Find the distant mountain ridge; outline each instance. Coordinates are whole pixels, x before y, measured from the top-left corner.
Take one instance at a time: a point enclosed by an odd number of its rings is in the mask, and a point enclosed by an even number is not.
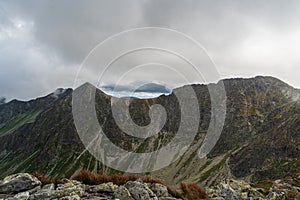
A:
[[[227,97],[227,113],[223,130],[220,138],[214,148],[206,158],[201,159],[197,156],[197,152],[206,133],[211,116],[209,91],[206,85],[191,85],[197,95],[201,113],[199,129],[193,143],[184,156],[168,167],[149,174],[162,179],[171,184],[175,184],[181,181],[194,182],[210,185],[221,179],[228,178],[239,178],[252,181],[281,178],[299,172],[300,160],[300,91],[275,78],[258,76],[254,78],[244,79],[223,79]],[[75,128],[72,113],[72,89],[68,89],[47,96],[26,102],[16,100],[0,105],[0,177],[19,172],[33,172],[37,171],[51,177],[69,177],[80,169],[85,168],[95,172],[112,173],[117,172],[105,166],[87,152],[81,142]],[[168,120],[160,133],[145,140],[140,139],[129,136],[122,132],[114,121],[111,111],[110,96],[97,89],[96,96],[96,109],[99,122],[102,124],[104,131],[112,142],[126,150],[141,152],[148,152],[159,148],[168,143],[177,131],[180,118],[180,111],[178,102],[174,94],[151,99],[130,99],[130,113],[134,122],[142,127],[150,122],[149,111],[149,105],[160,104],[165,107],[168,115]]]
[[[135,89],[133,86],[121,86],[117,85],[117,86],[110,85],[102,86],[101,89],[109,90],[124,91],[144,92],[162,93],[171,93],[172,91],[167,86],[155,83],[144,83],[139,87]]]
[[[173,91],[165,85],[160,84],[156,83],[143,83],[137,82],[135,86],[134,83],[133,83],[129,85],[105,85],[100,87],[100,91],[101,90],[105,93],[111,96],[120,97],[126,97],[141,98],[143,99],[148,98],[154,98],[159,96],[163,94],[169,94]]]

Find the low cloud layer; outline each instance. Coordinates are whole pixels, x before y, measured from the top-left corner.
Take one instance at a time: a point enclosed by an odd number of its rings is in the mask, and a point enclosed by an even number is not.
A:
[[[257,75],[268,75],[275,76],[296,87],[300,88],[300,82],[298,77],[300,62],[299,56],[300,48],[300,2],[296,0],[284,1],[233,1],[229,0],[221,1],[185,1],[175,0],[151,1],[145,0],[121,1],[73,1],[69,0],[57,1],[46,0],[42,1],[15,1],[0,1],[0,96],[4,96],[8,99],[16,98],[21,99],[29,99],[49,93],[60,87],[72,87],[78,68],[83,60],[96,45],[110,36],[124,30],[138,27],[153,26],[175,29],[192,37],[202,44],[216,64],[221,78],[228,77],[249,77]],[[165,85],[175,80],[166,77]],[[139,81],[133,77],[129,82]]]
[[[99,88],[101,89],[101,90],[110,95],[120,97],[129,97],[148,98],[152,98],[157,97],[163,94],[169,95],[172,91],[171,89],[161,83],[149,83],[137,82],[133,82],[125,85],[105,85]]]

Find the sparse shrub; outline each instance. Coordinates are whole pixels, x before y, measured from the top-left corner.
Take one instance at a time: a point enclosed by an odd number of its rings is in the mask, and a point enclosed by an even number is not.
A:
[[[32,174],[34,176],[39,180],[41,181],[42,185],[52,184],[56,184],[55,185],[56,188],[57,184],[63,184],[64,182],[64,181],[56,179],[50,179],[36,172]]]
[[[100,176],[97,174],[91,172],[85,169],[81,170],[70,178],[81,182],[85,184],[92,185],[96,185],[100,183],[107,182],[109,182],[108,177],[105,176],[107,175]]]
[[[87,170],[83,169],[75,174],[70,178],[76,180],[88,185],[95,185],[108,182],[112,182],[117,185],[123,185],[127,182],[130,181],[134,181],[140,178],[143,182],[148,183],[158,183],[163,185],[167,187],[169,194],[176,198],[180,198],[186,200],[195,200],[210,199],[205,191],[205,190],[198,185],[194,183],[187,184],[183,183],[180,184],[180,185],[182,192],[180,192],[167,185],[164,183],[159,179],[153,178],[149,176],[139,177],[135,175],[115,174],[114,174],[110,176],[103,174],[99,174],[93,173]]]
[[[95,180],[93,184],[94,185],[104,183],[111,182],[111,178],[107,175],[105,174],[97,174],[91,173],[95,176]]]
[[[138,179],[139,178],[135,175],[130,175],[118,174],[114,174],[110,176],[103,174],[99,174],[93,173],[85,169],[83,169],[72,176],[71,179],[73,179],[81,182],[88,185],[95,185],[103,183],[112,182],[117,185],[122,185],[129,181],[134,181]]]
[[[288,191],[288,197],[292,199],[300,199],[300,194],[296,192],[292,191]]]
[[[178,198],[182,198],[182,197],[181,193],[177,191],[171,187],[165,184],[162,180],[148,176],[145,176],[141,178],[142,181],[148,183],[156,183],[164,185],[167,189],[169,194],[173,196],[174,197]]]
[[[134,181],[138,179],[138,176],[134,175],[126,175],[122,174],[118,173],[120,174],[115,174],[111,175],[110,180],[110,182],[112,182],[117,185],[123,185],[127,182],[130,181]]]
[[[164,184],[167,188],[169,194],[176,198],[180,198],[184,199],[182,194],[173,188],[169,186]]]
[[[205,190],[197,184],[195,183],[191,183],[187,184],[183,183],[180,183],[180,185],[182,192],[182,198],[189,200],[197,200],[210,199]]]
[[[166,185],[159,179],[148,176],[145,176],[141,178],[142,181],[148,183],[156,183],[164,185]]]

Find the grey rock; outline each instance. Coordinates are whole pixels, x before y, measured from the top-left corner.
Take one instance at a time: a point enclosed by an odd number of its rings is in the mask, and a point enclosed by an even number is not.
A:
[[[69,181],[59,187],[55,190],[57,196],[62,197],[76,195],[81,196],[83,195],[85,191],[84,192],[84,187],[83,185],[78,183],[78,182]]]
[[[168,197],[169,195],[167,187],[161,184],[155,183],[154,183],[150,185],[150,189],[155,193],[157,197]]]
[[[15,199],[24,200],[30,199],[29,198],[30,195],[29,192],[21,192],[23,193],[19,193],[14,196]]]
[[[29,200],[37,200],[41,199],[48,200],[57,199],[58,197],[55,191],[53,190],[43,190],[43,189],[39,191],[31,195],[30,194]]]
[[[49,190],[55,190],[55,186],[52,182],[51,184],[47,184],[42,187],[42,189]]]
[[[17,193],[33,189],[36,187],[41,185],[41,182],[35,177],[27,173],[19,173],[9,176],[7,176],[0,184],[0,193],[5,194],[13,193]]]
[[[32,189],[26,191],[30,193],[28,194],[32,194],[40,190],[41,190],[41,186],[38,186]]]
[[[60,198],[62,200],[80,200],[81,198],[77,195],[71,195],[73,196],[68,196]]]
[[[14,195],[10,194],[0,194],[0,200],[12,198]]]
[[[114,193],[118,188],[118,186],[110,182],[109,183],[105,183],[93,186],[86,186],[86,189],[85,190],[90,193],[96,193],[105,192]]]
[[[130,193],[135,200],[151,200],[150,196],[146,189],[139,187],[132,187],[128,189]]]
[[[134,200],[132,196],[128,190],[125,186],[120,186],[114,193],[114,198],[122,200]]]
[[[177,198],[171,197],[159,197],[158,200],[177,200]]]
[[[254,200],[259,199],[263,199],[264,196],[256,189],[251,187],[249,184],[244,181],[240,180],[225,180],[218,185],[212,188],[208,188],[207,190],[210,197],[214,199],[237,200],[251,199]]]
[[[289,199],[284,192],[270,192],[266,197],[267,199],[272,200],[287,200]]]
[[[138,181],[128,181],[125,185],[126,188],[130,190],[132,188],[138,189],[139,188],[144,190],[148,193],[149,197],[156,197],[155,193],[149,188],[148,184]]]

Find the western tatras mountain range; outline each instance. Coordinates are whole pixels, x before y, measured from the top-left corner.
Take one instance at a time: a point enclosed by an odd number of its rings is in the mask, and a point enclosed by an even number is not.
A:
[[[223,79],[227,97],[225,122],[221,136],[211,152],[204,158],[199,158],[197,154],[211,118],[211,105],[210,96],[207,85],[195,84],[191,85],[197,95],[201,114],[199,128],[192,144],[182,157],[169,166],[160,170],[147,173],[152,176],[162,179],[173,186],[181,181],[201,183],[203,185],[211,185],[225,178],[235,178],[253,181],[282,178],[300,171],[300,91],[275,78],[258,76],[254,78],[244,79]],[[58,89],[57,91],[46,96],[29,101],[22,101],[14,100],[0,105],[0,178],[19,172],[37,172],[53,178],[71,177],[74,173],[83,168],[94,172],[111,174],[117,171],[107,167],[96,159],[86,150],[78,135],[74,124],[72,112],[72,89]],[[158,149],[167,144],[177,131],[180,120],[180,109],[176,97],[173,93],[149,99],[126,98],[130,105],[130,114],[134,122],[141,126],[147,125],[151,120],[149,116],[149,107],[154,104],[161,104],[165,108],[168,115],[168,120],[160,132],[156,135],[146,139],[135,138],[122,132],[115,122],[111,110],[111,97],[97,88],[95,99],[96,103],[95,107],[99,122],[108,138],[115,144],[129,151],[148,152]],[[93,87],[89,83],[80,87]]]

